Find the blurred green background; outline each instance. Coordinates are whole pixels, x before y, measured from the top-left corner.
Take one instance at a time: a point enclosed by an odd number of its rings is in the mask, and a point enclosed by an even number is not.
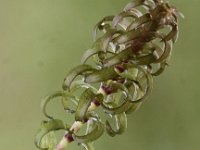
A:
[[[104,16],[119,13],[129,0],[26,0],[0,0],[0,149],[5,150],[36,150],[33,142],[35,133],[39,126],[42,119],[44,118],[40,110],[40,104],[41,100],[44,96],[60,89],[64,77],[69,70],[80,62],[80,58],[84,51],[92,45],[92,30],[97,21]],[[161,76],[154,78],[154,90],[149,99],[144,104],[138,112],[128,117],[128,129],[124,135],[111,138],[106,135],[96,142],[96,150],[109,149],[121,150],[199,150],[200,146],[200,120],[198,116],[200,112],[200,98],[199,79],[200,69],[198,69],[200,64],[200,51],[198,46],[200,38],[200,21],[199,12],[200,0],[171,0],[171,3],[177,6],[181,12],[185,14],[185,19],[180,19],[180,37],[174,48],[173,54],[169,68]],[[60,114],[59,106],[51,110],[55,113]],[[79,149],[75,144],[71,146],[71,150],[77,150]]]

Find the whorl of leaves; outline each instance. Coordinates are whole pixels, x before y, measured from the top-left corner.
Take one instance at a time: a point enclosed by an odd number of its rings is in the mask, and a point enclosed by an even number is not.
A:
[[[91,149],[89,144],[100,137],[105,130],[112,137],[123,133],[127,126],[127,120],[126,115],[136,111],[148,96],[151,92],[153,84],[153,76],[159,76],[165,69],[172,51],[172,46],[178,36],[178,15],[180,15],[176,8],[160,0],[135,0],[126,5],[122,12],[115,16],[107,16],[97,23],[94,29],[94,43],[92,47],[86,51],[81,60],[81,64],[70,71],[65,78],[63,84],[63,90],[57,92],[45,98],[42,104],[42,109],[44,114],[50,121],[43,121],[41,128],[38,132],[35,141],[38,148],[43,149],[52,149],[52,144],[54,140],[54,136],[52,136],[52,131],[60,130],[64,130],[70,134],[72,138],[87,149]],[[56,119],[47,113],[46,108],[48,102],[60,96],[64,110],[75,116],[75,120],[88,125],[88,129],[85,135],[77,135],[70,127],[60,120]],[[103,121],[95,110],[90,110],[91,104],[101,107],[107,116],[107,120]],[[74,105],[73,110],[69,105],[69,101]],[[114,126],[109,120],[114,118]],[[82,94],[76,94],[78,89]],[[51,135],[47,141],[50,132]]]

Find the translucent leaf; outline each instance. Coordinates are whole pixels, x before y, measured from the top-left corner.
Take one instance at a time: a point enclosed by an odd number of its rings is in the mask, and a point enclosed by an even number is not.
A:
[[[129,100],[127,98],[122,104],[116,107],[110,108],[110,107],[105,105],[105,104],[102,103],[101,105],[106,113],[113,115],[118,114],[125,112],[129,109],[131,102],[127,101]]]
[[[114,48],[115,50],[114,44],[112,48],[111,47],[111,52],[110,50],[109,52],[111,44],[111,40],[112,40],[114,35],[115,37],[118,33],[119,34],[123,33],[123,31],[114,29],[108,29],[106,33],[103,36],[96,40],[92,48],[94,50],[87,51],[83,58],[82,62],[88,61],[87,60],[88,58],[94,55],[95,56],[97,56],[95,60],[97,64],[100,64],[107,54],[113,54]],[[98,55],[95,55],[96,54]]]
[[[113,41],[114,44],[122,44],[130,41],[140,36],[141,35],[141,31],[137,30],[131,30],[129,31],[128,31],[116,37]]]
[[[132,61],[134,64],[143,65],[147,65],[155,62],[156,61],[156,57],[152,52],[151,54],[143,56],[137,57],[138,58],[133,58]]]
[[[126,17],[130,17],[137,18],[139,17],[139,15],[133,11],[128,11],[130,12],[122,12],[116,16],[115,17],[113,20],[112,25],[113,28],[115,28],[120,21]]]
[[[89,133],[85,135],[80,136],[75,134],[73,134],[73,137],[75,140],[76,141],[79,143],[88,143],[96,140],[100,137],[101,137],[104,131],[104,126],[100,121],[96,121],[96,127]]]
[[[138,102],[140,103],[132,103],[131,102],[130,107],[126,112],[126,114],[129,114],[134,112],[138,110],[142,104],[142,102]],[[136,88],[136,92],[135,90],[136,95],[135,95],[134,94],[133,99],[137,99],[143,98],[142,97],[144,94],[145,93],[141,90],[142,89],[137,86],[133,87]],[[132,90],[131,87],[130,90]],[[136,96],[136,98],[134,97]]]
[[[136,100],[131,100],[130,97],[125,98],[123,103],[116,107],[111,108],[103,103],[101,105],[104,109],[106,113],[110,114],[114,115],[112,114],[117,114],[128,111],[130,108],[131,104],[136,104],[141,102],[147,98],[150,94],[152,90],[153,80],[151,74],[147,71],[143,69],[143,68],[133,64],[127,64],[128,69],[129,68],[133,68],[131,67],[135,68],[136,67],[145,75],[146,83],[147,81],[146,86],[146,87],[144,95],[140,98]]]
[[[66,128],[65,124],[60,120],[53,120],[55,119],[48,121],[43,121],[40,128],[37,133],[36,135],[35,142],[36,145],[39,149],[44,150],[49,150],[50,147],[52,147],[52,145],[54,142],[55,141],[54,136],[46,136],[49,133],[53,131],[60,130],[65,130]],[[44,148],[42,144],[44,144],[45,143],[41,143],[43,138],[44,138],[44,135],[45,137],[46,135],[45,140],[48,140],[48,144],[47,145],[46,143]],[[49,137],[50,139],[47,138]]]
[[[122,114],[118,114],[114,116],[115,120],[116,127],[116,131],[112,128],[108,120],[106,122],[106,130],[109,135],[113,137],[114,136],[118,134],[122,134],[126,129],[127,127],[127,118],[125,113],[120,113]]]
[[[170,56],[172,48],[172,46],[171,42],[165,41],[164,40],[165,46],[164,47],[164,51],[160,57],[154,62],[157,63],[165,61],[169,56]]]
[[[95,49],[90,49],[86,51],[83,55],[82,59],[81,60],[82,65],[83,64],[92,56],[98,53],[98,50],[94,48]]]
[[[65,94],[63,99],[62,100],[62,104],[64,108],[64,110],[65,110],[69,113],[75,113],[75,110],[78,104],[78,100],[75,96],[71,95],[71,92],[70,94],[66,95],[68,94]],[[75,106],[75,108],[73,109],[70,104],[70,106],[69,107],[69,102],[72,102]]]
[[[160,63],[159,68],[157,69],[158,70],[153,73],[150,73],[154,76],[157,76],[161,74],[165,69],[167,65],[167,64],[165,60],[164,62]]]
[[[111,68],[104,68],[101,70],[95,71],[95,72],[88,75],[86,75],[85,80],[86,83],[96,83],[108,80],[114,78],[118,76],[119,75],[115,72],[114,67],[109,67]]]
[[[55,134],[54,131],[52,131],[50,132],[43,137],[40,144],[42,148],[43,147],[48,147],[48,150],[53,150],[57,143],[57,139]]]
[[[93,38],[95,42],[97,38],[97,34],[98,30],[102,30],[103,26],[104,24],[105,26],[105,23],[113,20],[114,16],[107,16],[105,17],[95,25],[93,33]]]
[[[167,41],[172,40],[173,42],[174,43],[175,43],[178,37],[178,26],[177,25],[173,25],[172,27],[172,31],[169,33],[168,34],[164,39]]]
[[[86,72],[93,72],[95,70],[92,66],[84,64],[82,65],[80,65],[71,70],[67,75],[64,80],[63,87],[64,91],[65,90],[69,88],[70,88],[71,84],[75,78],[79,75],[81,75],[85,73]]]
[[[84,150],[95,150],[92,144],[93,143],[84,143],[80,144],[86,149]]]
[[[85,122],[87,119],[86,115],[89,107],[91,103],[94,99],[97,99],[99,102],[102,101],[103,97],[101,94],[95,94],[92,89],[89,88],[85,90],[82,94],[79,101],[77,109],[75,115],[75,119],[76,121],[80,121]]]
[[[90,88],[94,91],[97,92],[97,89],[90,84],[84,82],[84,80],[76,80],[78,81],[74,81],[71,85],[70,93],[73,93],[77,90],[81,88],[81,89],[83,88],[87,89],[85,88]]]
[[[142,104],[142,102],[138,102],[140,103],[136,103],[130,104],[130,105],[129,109],[125,112],[128,114],[130,114],[137,111],[140,107]]]
[[[146,89],[144,94],[141,98],[137,100],[137,104],[139,101],[142,101],[147,98],[150,94],[152,90],[153,86],[153,80],[152,76],[148,70],[146,70],[143,68],[139,66],[138,65],[138,70],[142,72],[143,73],[146,80]],[[131,68],[133,67],[134,69],[136,66],[132,64],[133,65],[127,66]],[[135,101],[132,102],[135,103]],[[139,80],[138,82],[140,82]]]
[[[122,77],[133,81],[136,80],[138,72],[138,69],[136,68],[128,68],[130,69],[123,71],[125,72],[119,73],[118,74]]]
[[[150,21],[151,20],[150,15],[151,14],[146,14],[138,18],[131,23],[127,29],[127,30],[131,30],[134,29],[139,26]]]
[[[85,122],[85,121],[87,118],[86,119],[86,114],[91,103],[95,97],[96,96],[93,91],[89,88],[90,89],[86,89],[82,94],[79,101],[77,109],[75,115],[75,119],[76,121],[80,121]]]
[[[135,0],[129,3],[125,6],[124,11],[131,10],[129,9],[134,8],[143,4],[145,0]]]
[[[47,109],[46,111],[47,105],[48,103],[55,98],[60,97],[63,99],[61,100],[65,99],[69,100],[69,99],[73,101],[74,99],[75,101],[75,97],[72,95],[63,91],[57,91],[59,92],[55,92],[55,93],[51,95],[46,97],[47,98],[44,98],[41,104],[42,111],[45,116],[50,119],[53,119],[53,117],[47,114]],[[66,109],[70,109],[69,110],[71,109],[69,108],[68,107],[64,105],[65,110]]]
[[[98,44],[98,49],[99,49],[105,52],[107,51],[109,44],[114,34],[121,33],[122,33],[122,31],[118,31],[115,29],[108,29],[110,30],[106,30],[108,31],[100,38],[95,42],[98,42],[99,46]]]
[[[114,81],[107,81],[107,83],[104,83],[102,84],[100,90],[102,94],[103,92],[103,95],[108,95],[116,93],[119,91],[119,92],[122,91],[123,93],[123,95],[124,93],[127,98],[128,94],[128,91],[126,87],[127,86],[125,86],[122,84],[118,82]]]
[[[102,62],[104,62],[104,67],[109,67],[120,63],[124,61],[125,60],[127,60],[131,58],[132,56],[131,57],[132,51],[132,49],[130,48],[128,48],[124,50],[114,56],[113,56],[110,58],[106,59]]]

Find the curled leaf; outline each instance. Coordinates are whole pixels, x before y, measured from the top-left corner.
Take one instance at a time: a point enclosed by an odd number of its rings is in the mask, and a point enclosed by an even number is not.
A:
[[[144,69],[144,68],[134,64],[125,64],[127,69],[133,68],[137,68],[138,70],[139,71],[143,73],[144,77],[144,78],[146,81],[146,86],[145,86],[146,88],[144,95],[140,98],[136,100],[131,101],[133,100],[130,101],[133,103],[137,103],[142,101],[147,97],[148,97],[152,90],[153,86],[153,79],[149,71]],[[139,81],[135,83],[140,84],[139,82],[141,81]],[[138,85],[139,87],[141,86],[139,85]]]
[[[155,62],[156,61],[156,57],[152,52],[151,54],[143,56],[140,56],[136,58],[133,58],[132,61],[134,64],[143,65],[147,65]]]
[[[156,71],[152,73],[150,73],[154,76],[157,76],[161,74],[165,69],[167,65],[168,64],[164,61],[165,62],[160,63],[159,68],[156,70],[158,71]]]
[[[107,51],[109,44],[112,39],[113,35],[118,33],[122,33],[122,31],[118,31],[115,29],[111,29],[109,30],[100,38],[95,42],[98,42],[99,46],[98,44],[100,50],[104,51],[105,53]]]
[[[169,41],[167,41],[163,39],[164,45],[164,50],[160,57],[158,58],[157,59],[154,63],[159,63],[164,61],[169,58],[169,57],[171,53],[172,47],[172,43]],[[155,47],[157,48],[157,50],[161,51],[158,49],[162,49],[158,47],[160,46]]]
[[[95,25],[93,32],[93,38],[95,42],[97,38],[97,34],[98,30],[102,30],[106,24],[106,23],[110,21],[111,22],[113,20],[114,16],[107,16],[105,17]]]
[[[92,56],[98,53],[98,50],[94,48],[92,49],[90,49],[85,52],[82,57],[81,62],[83,64]]]
[[[120,76],[126,79],[131,80],[131,82],[136,80],[138,73],[138,69],[136,68],[130,68],[121,73],[118,73]]]
[[[143,96],[137,100],[136,101],[132,101],[132,103],[137,103],[144,100],[145,99],[149,96],[152,90],[153,86],[153,80],[152,76],[148,70],[146,70],[142,67],[138,66],[137,69],[138,67],[138,70],[142,72],[144,76],[144,77],[146,80],[146,86],[145,86],[146,88],[144,92],[145,92]],[[133,64],[129,65],[128,63],[127,67],[129,68],[133,68],[131,67],[135,68],[137,66],[135,65]],[[140,82],[139,80],[138,83]],[[139,86],[140,88],[140,85]]]
[[[71,86],[70,93],[74,93],[76,90],[83,89],[88,89],[89,88],[96,92],[97,92],[97,89],[93,86],[92,85],[85,82],[83,81],[85,80],[77,80],[75,81],[71,84]]]
[[[113,78],[117,77],[118,75],[114,69],[114,67],[109,67],[111,68],[104,68],[100,70],[94,72],[90,74],[85,76],[85,82],[88,83],[96,83],[105,81],[110,79]]]
[[[42,111],[45,116],[50,119],[53,119],[53,117],[51,117],[51,116],[47,114],[46,108],[48,103],[49,103],[49,101],[57,97],[63,97],[64,96],[64,92],[63,91],[59,91],[51,95],[46,97],[47,98],[44,98],[41,104]]]
[[[43,147],[48,147],[48,150],[53,150],[57,143],[57,139],[54,131],[52,131],[50,132],[43,137],[40,144],[42,148]]]
[[[172,27],[172,31],[169,33],[168,34],[164,39],[167,41],[171,40],[172,38],[173,43],[175,43],[178,37],[178,26],[177,25],[173,25]]]
[[[113,28],[115,28],[120,21],[126,17],[130,17],[137,18],[140,16],[134,11],[131,11],[127,12],[122,12],[116,16],[115,17],[113,20],[112,25]]]
[[[143,24],[148,22],[152,20],[151,19],[150,14],[146,14],[138,18],[131,23],[127,29],[128,30],[132,30]]]
[[[145,0],[135,0],[129,3],[125,6],[124,11],[126,11],[139,6],[143,4]]]
[[[104,131],[104,127],[103,123],[99,122],[101,121],[97,121],[95,122],[96,126],[92,131],[85,135],[80,136],[80,135],[73,134],[73,136],[74,140],[78,142],[79,143],[89,143],[96,140],[100,137],[101,137]]]
[[[126,113],[120,113],[122,114],[118,114],[114,116],[115,120],[116,128],[116,132],[111,126],[111,125],[107,119],[106,123],[106,130],[109,135],[113,137],[114,136],[118,134],[122,134],[125,130],[127,127],[127,120]]]
[[[78,99],[74,96],[70,94],[66,95],[65,94],[63,98],[62,99],[62,104],[64,108],[64,110],[68,111],[67,112],[72,114],[75,113],[75,110],[78,104]],[[73,102],[71,103],[75,105],[75,106],[74,110],[70,105],[69,107],[69,102]]]
[[[80,65],[71,70],[67,75],[64,80],[63,87],[64,90],[69,89],[71,85],[71,84],[75,78],[79,75],[82,75],[87,72],[92,72],[96,70],[92,67],[92,66],[84,64],[82,65]]]
[[[64,101],[65,100],[69,100],[74,101],[75,99],[75,97],[69,93],[67,93],[63,91],[58,91],[51,95],[46,97],[47,98],[44,98],[41,104],[42,111],[45,116],[50,119],[53,119],[53,117],[49,115],[48,114],[46,108],[47,108],[47,104],[52,100],[58,97],[62,97],[60,98]],[[64,108],[70,110],[71,110],[71,109],[64,105]]]
[[[89,107],[90,106],[92,101],[96,98],[100,101],[102,99],[102,95],[100,94],[95,94],[92,89],[89,88],[85,90],[82,94],[79,101],[77,109],[75,115],[75,120],[78,121],[85,122],[87,119],[86,115]]]
[[[76,141],[87,150],[92,150],[91,143],[101,137],[105,129],[110,136],[118,135],[123,133],[127,126],[127,120],[126,115],[136,111],[150,94],[153,86],[153,80],[152,76],[156,76],[163,72],[171,55],[172,49],[172,45],[176,40],[178,36],[178,17],[179,13],[176,8],[161,0],[134,0],[127,5],[122,12],[115,16],[109,16],[105,17],[95,26],[93,34],[94,38],[94,42],[91,48],[85,52],[81,61],[82,65],[77,66],[67,74],[63,84],[63,91],[59,91],[45,98],[42,102],[42,109],[45,116],[51,120],[44,121],[36,136],[35,143],[38,148],[45,150],[53,150],[56,142],[54,131],[59,130],[63,130],[68,131],[60,142],[63,150],[68,142]],[[75,114],[75,123],[70,127],[64,124],[61,120],[55,119],[47,113],[46,108],[50,101],[61,97],[64,109]],[[101,122],[99,114],[94,109],[101,105],[104,112],[108,115],[114,118],[114,125],[108,120],[104,123]],[[88,124],[86,130],[79,135],[77,133],[82,128],[84,124]],[[85,63],[92,57],[94,58],[91,66]],[[97,36],[98,30],[102,32]],[[69,102],[74,104],[69,106]]]
[[[104,67],[109,67],[120,63],[131,58],[132,57],[134,57],[130,54],[132,54],[132,50],[130,47],[122,51],[114,56],[110,57],[112,58],[105,59],[103,63],[104,63]]]
[[[133,102],[136,98],[136,100],[142,98],[142,97],[144,94],[144,93],[141,89],[140,87],[142,86],[138,85],[139,83],[136,84],[135,82],[133,87],[132,85],[129,89],[129,92],[133,93],[132,91],[134,91],[134,94],[132,97],[134,99],[132,100]],[[129,108],[126,112],[126,114],[129,114],[134,112],[138,110],[142,104],[143,102],[142,101],[138,103],[131,103]],[[133,89],[135,90],[132,90]]]
[[[113,41],[114,44],[122,44],[130,41],[140,36],[141,34],[142,33],[138,30],[131,30],[129,31],[128,31],[116,37]]]
[[[127,98],[122,104],[116,107],[112,107],[112,108],[102,103],[101,105],[106,113],[113,115],[118,114],[125,112],[129,109],[131,102],[127,101],[129,100]]]
[[[86,149],[84,150],[95,150],[92,144],[93,143],[84,143],[80,144]]]
[[[49,150],[49,146],[47,147],[43,147],[41,146],[41,142],[44,137],[44,136],[53,131],[60,130],[66,130],[66,126],[65,125],[61,120],[56,120],[58,119],[54,120],[55,119],[48,121],[43,121],[40,128],[37,133],[36,136],[35,140],[35,144],[39,149],[44,150]],[[50,141],[55,139],[49,139]]]

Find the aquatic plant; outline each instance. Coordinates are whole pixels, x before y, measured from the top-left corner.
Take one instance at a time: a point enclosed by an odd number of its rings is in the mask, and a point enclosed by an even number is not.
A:
[[[153,76],[158,76],[165,70],[172,52],[172,47],[178,36],[178,15],[181,15],[176,8],[161,0],[134,0],[125,6],[122,12],[114,16],[107,16],[97,23],[94,29],[94,42],[92,47],[86,51],[82,58],[81,63],[70,71],[65,78],[63,83],[62,90],[58,91],[47,97],[42,101],[42,111],[48,120],[42,122],[41,127],[38,131],[35,141],[36,146],[40,149],[49,149],[64,150],[70,142],[74,141],[83,146],[88,150],[92,149],[91,143],[101,137],[104,132],[113,137],[122,134],[127,127],[127,115],[136,111],[141,105],[151,92],[153,84]],[[68,125],[63,121],[55,118],[47,113],[46,109],[49,102],[56,98],[60,98],[64,109],[67,113],[74,115],[75,121],[72,125]],[[65,132],[61,141],[57,144],[54,132],[61,129]],[[108,117],[103,120],[99,113],[95,112],[96,108],[101,108]],[[85,134],[79,135],[79,130],[86,129],[82,126],[87,126]],[[109,122],[114,120],[114,124]]]

